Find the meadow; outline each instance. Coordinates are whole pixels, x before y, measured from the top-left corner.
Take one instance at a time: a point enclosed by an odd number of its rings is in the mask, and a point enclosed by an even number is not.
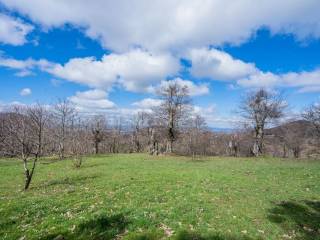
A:
[[[27,239],[58,239],[146,239],[206,240],[215,239],[219,240],[298,239],[316,240],[320,238],[320,162],[271,158],[243,158],[211,157],[192,160],[191,158],[174,156],[152,156],[145,154],[94,155],[86,158],[80,169],[74,168],[71,159],[61,161],[46,159],[40,161],[29,190],[22,191],[24,178],[22,162],[12,159],[0,159],[0,239]]]

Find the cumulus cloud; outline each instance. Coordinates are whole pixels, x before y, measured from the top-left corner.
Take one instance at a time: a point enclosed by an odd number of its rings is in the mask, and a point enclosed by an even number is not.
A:
[[[303,87],[298,90],[299,93],[307,93],[316,92],[320,92],[320,85],[316,86],[311,86]]]
[[[48,0],[44,1],[38,0],[29,0],[27,5],[24,0],[0,0],[8,8],[29,16],[33,21],[46,27],[58,27],[67,23],[81,27],[89,37],[100,40],[105,47],[120,52],[124,52],[136,45],[151,50],[177,49],[199,47],[212,45],[220,46],[226,43],[239,44],[248,40],[256,30],[262,27],[269,28],[274,34],[281,33],[293,34],[299,39],[304,39],[309,37],[320,38],[320,23],[319,14],[320,2],[316,0],[303,1],[299,0],[262,0],[257,4],[253,4],[252,1],[244,0],[229,1],[221,0],[156,0],[152,1],[144,0],[126,1],[128,0],[111,1],[99,0],[91,1],[89,6],[86,0],[71,1],[67,0]]]
[[[242,120],[239,116],[222,115],[217,109],[215,104],[212,104],[208,106],[197,106],[199,105],[194,106],[193,111],[194,114],[201,115],[205,120],[209,127],[222,128],[231,128],[229,129],[237,128],[239,124]]]
[[[258,71],[253,63],[246,63],[238,59],[234,59],[232,56],[225,52],[215,49],[201,48],[190,50],[187,56],[192,62],[191,72],[194,76],[204,78],[209,78],[214,80],[227,81],[233,80],[245,77],[254,74]]]
[[[27,96],[32,94],[32,92],[30,88],[25,88],[21,90],[20,93],[21,96]]]
[[[23,60],[18,60],[10,58],[4,58],[0,56],[0,66],[15,69],[26,69],[31,68],[33,67],[35,63],[33,59],[29,59],[22,61]]]
[[[43,59],[37,60],[30,58],[23,60],[18,60],[13,58],[9,58],[0,54],[0,67],[3,67],[19,71],[14,75],[21,77],[32,75],[33,73],[32,71],[37,68],[41,70],[43,70],[47,69],[54,64],[48,61]]]
[[[70,59],[67,63],[63,65],[56,63],[50,62],[44,59],[37,60],[30,58],[24,60],[20,60],[4,56],[0,53],[0,67],[4,67],[10,69],[17,70],[16,76],[23,77],[33,75],[36,69],[49,73],[55,77],[81,84],[94,88],[109,90],[112,86],[116,84],[120,85],[129,91],[136,92],[153,91],[152,84],[158,84],[164,79],[171,75],[177,74],[180,68],[179,60],[169,54],[153,54],[139,49],[135,49],[127,53],[120,54],[113,53],[108,55],[104,55],[100,61],[92,57],[78,58]],[[55,86],[59,84],[59,80],[55,78],[52,82]]]
[[[299,92],[320,92],[320,69],[316,69],[312,71],[290,72],[280,74],[262,71],[256,67],[254,63],[247,63],[241,60],[233,58],[232,56],[225,52],[214,49],[201,48],[199,49],[194,49],[190,50],[186,57],[191,60],[192,64],[190,71],[193,76],[201,78],[207,78],[213,80],[233,82],[229,87],[235,88],[235,84],[242,87],[249,88],[258,88],[262,87],[266,88],[283,87],[298,88]]]
[[[174,79],[165,81],[161,81],[161,83],[157,86],[153,88],[151,88],[151,92],[155,92],[154,93],[159,89],[168,87],[170,84],[175,83],[183,87],[187,87],[188,89],[188,93],[192,96],[196,96],[205,95],[209,93],[209,91],[208,84],[196,84],[193,82],[189,80],[184,80],[180,78],[176,78]]]
[[[160,106],[162,104],[162,100],[158,99],[148,98],[147,98],[143,99],[143,100],[132,103],[132,106],[142,109],[152,109],[152,108]]]
[[[176,74],[179,70],[180,66],[178,60],[169,54],[153,54],[139,49],[135,49],[123,54],[119,54],[113,53],[108,55],[104,55],[101,60],[98,60],[93,57],[71,59],[64,65],[57,64],[45,70],[49,72],[55,76],[74,82],[87,85],[95,88],[110,89],[113,84],[117,83],[123,86],[126,90],[136,92],[144,91],[151,85],[160,81],[168,76]]]
[[[26,36],[32,31],[34,27],[21,21],[20,19],[14,18],[10,16],[0,13],[0,42],[7,44],[16,45],[14,46],[22,45],[27,41]]]
[[[31,58],[25,60],[21,60],[5,57],[0,54],[0,66],[18,71],[16,75],[22,77],[34,74],[33,70],[39,70],[50,73],[54,77],[81,84],[88,86],[92,88],[102,89],[106,91],[110,90],[114,85],[118,85],[131,92],[141,92],[156,93],[159,88],[167,86],[170,82],[175,82],[183,86],[187,86],[191,96],[195,96],[204,95],[209,93],[208,83],[197,84],[193,81],[182,79],[178,77],[170,80],[171,76],[178,75],[181,67],[178,58],[168,54],[152,54],[146,51],[139,49],[135,49],[123,54],[112,53],[108,55],[104,55],[100,61],[92,57],[71,59],[64,65],[50,62],[44,59],[35,60]],[[264,72],[255,67],[254,63],[247,63],[241,60],[233,58],[230,54],[215,49],[199,48],[201,49],[191,49],[185,57],[191,61],[192,65],[190,71],[193,76],[199,78],[207,78],[213,80],[229,82],[229,87],[236,88],[236,86],[247,88],[257,88],[264,87],[268,88],[279,87],[285,87],[298,88],[298,92],[319,92],[320,86],[320,69],[316,69],[312,71],[291,72],[280,74],[269,72]]]
[[[246,78],[240,79],[236,81],[240,86],[247,87],[254,87],[252,88],[265,87],[269,88],[276,87],[291,87],[298,88],[300,92],[318,92],[320,89],[320,69],[316,69],[313,71],[291,72],[280,74],[276,74],[269,72],[261,72],[261,71]]]
[[[107,99],[108,95],[106,94],[108,93],[102,90],[95,89],[82,92],[78,92],[73,96],[69,97],[70,102],[72,102],[75,106],[78,111],[83,113],[92,112],[103,112],[113,108],[116,106],[113,102]]]

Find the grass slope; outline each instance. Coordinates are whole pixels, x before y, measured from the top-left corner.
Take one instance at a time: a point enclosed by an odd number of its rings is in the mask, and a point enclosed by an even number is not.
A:
[[[209,158],[197,162],[183,157],[153,157],[142,154],[123,155],[88,157],[80,169],[74,169],[70,160],[56,161],[43,160],[38,166],[30,190],[26,192],[20,191],[23,186],[23,175],[21,162],[14,160],[0,160],[0,239],[137,239],[201,239],[205,240],[214,239],[224,240],[233,239],[305,239],[309,240],[320,239],[320,162],[303,162],[275,159]]]

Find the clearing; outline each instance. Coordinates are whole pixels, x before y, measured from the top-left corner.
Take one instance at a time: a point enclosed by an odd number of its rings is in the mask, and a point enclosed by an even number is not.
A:
[[[210,157],[193,161],[189,158],[165,156],[154,157],[144,154],[121,154],[87,157],[80,169],[75,169],[70,160],[56,161],[45,159],[38,164],[30,189],[26,192],[20,191],[23,187],[23,170],[21,161],[10,159],[0,159],[0,239],[147,239],[217,239],[221,240],[238,239],[306,239],[310,240],[320,239],[320,162],[269,158],[242,158]]]

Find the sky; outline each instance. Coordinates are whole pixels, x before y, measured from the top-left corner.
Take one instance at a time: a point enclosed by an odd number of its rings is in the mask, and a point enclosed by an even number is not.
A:
[[[240,101],[246,93],[261,88],[283,93],[290,107],[290,114],[298,113],[309,105],[320,101],[320,0],[260,0],[258,5],[255,0],[153,0],[92,0],[89,5],[87,0],[0,0],[0,110],[14,104],[32,104],[36,102],[51,105],[59,99],[66,99],[73,103],[81,113],[103,113],[109,116],[129,116],[140,111],[147,111],[161,104],[156,94],[156,90],[173,81],[188,87],[196,112],[205,117],[209,126],[216,128],[232,128],[240,118],[235,114]]]

